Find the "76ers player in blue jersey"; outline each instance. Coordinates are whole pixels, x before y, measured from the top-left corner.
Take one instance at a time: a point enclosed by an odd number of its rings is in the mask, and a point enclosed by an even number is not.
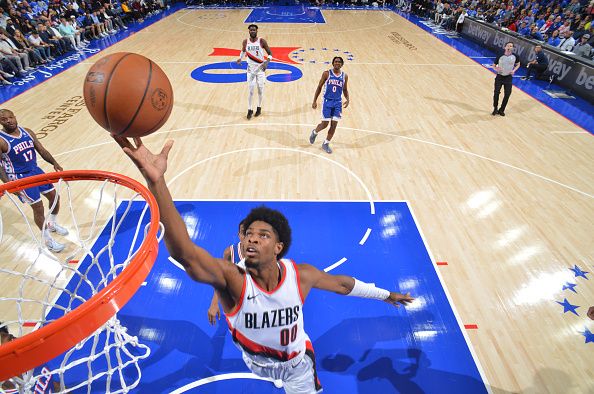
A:
[[[4,129],[0,133],[0,152],[1,156],[0,179],[5,183],[10,181],[45,173],[37,165],[37,153],[46,161],[52,165],[57,172],[63,170],[51,154],[39,141],[31,130],[18,126],[17,119],[11,111],[2,108],[0,112],[0,123]],[[63,236],[68,234],[67,230],[57,224],[56,217],[60,208],[59,200],[52,184],[47,184],[26,189],[17,194],[22,202],[30,205],[33,210],[35,224],[42,230],[42,237],[48,249],[54,252],[60,252],[64,249],[65,245],[56,241],[50,236],[51,231]],[[41,195],[45,196],[49,200],[51,208],[55,201],[55,206],[44,228],[45,215]]]
[[[313,144],[319,132],[326,128],[330,121],[330,127],[326,139],[322,145],[322,149],[331,155],[332,151],[329,144],[335,132],[339,120],[341,119],[342,109],[348,107],[349,103],[349,93],[347,88],[348,76],[340,70],[344,64],[342,57],[334,57],[332,63],[333,69],[323,72],[314,96],[312,108],[317,109],[317,99],[324,87],[323,96],[324,100],[322,108],[322,120],[311,133],[309,139],[310,143]],[[345,98],[344,104],[342,100],[343,93]]]

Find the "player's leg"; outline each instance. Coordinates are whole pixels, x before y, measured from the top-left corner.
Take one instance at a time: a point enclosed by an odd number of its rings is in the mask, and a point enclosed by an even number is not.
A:
[[[51,185],[42,185],[40,188],[43,195],[48,199],[49,203],[49,207],[51,210],[48,220],[47,227],[50,232],[55,232],[58,234],[63,236],[68,235],[68,230],[58,224],[57,219],[57,215],[60,209],[60,200],[56,192],[54,187]],[[50,186],[44,190],[44,186]]]
[[[332,105],[331,117],[330,128],[326,139],[322,145],[322,149],[329,154],[331,154],[332,150],[329,145],[330,141],[334,135],[338,122],[341,119],[342,103],[338,101]]]
[[[298,365],[291,369],[288,377],[283,380],[283,388],[287,394],[313,394],[321,392],[322,387],[318,379],[315,364],[315,358],[307,352],[306,354]]]
[[[328,125],[332,117],[332,112],[331,108],[327,104],[325,100],[322,106],[322,111],[321,121],[311,133],[309,138],[310,144],[314,144],[314,143],[319,132],[325,129]]]
[[[248,120],[252,118],[253,112],[253,98],[254,92],[256,85],[256,74],[252,72],[251,73],[250,66],[248,66],[247,78],[248,80],[248,107],[247,118]]]
[[[27,197],[24,198],[31,198],[38,197],[34,200],[30,200],[31,202],[29,204],[33,210],[34,220],[36,225],[42,232],[42,239],[48,249],[54,252],[60,252],[64,249],[65,245],[56,241],[50,236],[50,232],[48,228],[43,231],[43,226],[45,218],[44,207],[40,197],[40,193],[38,187],[33,187],[35,188],[30,188],[24,191]],[[31,190],[36,189],[38,190]]]
[[[261,113],[261,109],[263,100],[263,95],[266,76],[264,71],[259,71],[256,78],[258,93],[258,104],[254,116],[258,117]]]

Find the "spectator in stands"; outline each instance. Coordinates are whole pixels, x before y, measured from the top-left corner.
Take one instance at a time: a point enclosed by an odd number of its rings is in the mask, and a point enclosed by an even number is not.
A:
[[[122,11],[121,12],[121,8],[115,9],[114,9],[112,4],[108,3],[104,3],[105,12],[108,16],[112,18],[112,19],[117,26],[122,29],[127,30],[128,28],[125,24],[120,15]]]
[[[539,30],[536,24],[535,23],[532,27],[529,37],[535,40],[540,41],[544,41],[543,38],[543,37],[539,31]]]
[[[526,22],[522,22],[520,23],[520,27],[517,33],[524,37],[529,37],[531,32],[530,29],[527,25]]]
[[[34,48],[28,41],[25,37],[20,30],[16,30],[13,36],[13,42],[19,49],[28,54],[29,58],[29,62],[36,65],[41,65],[47,63],[47,58],[44,51],[39,48]]]
[[[571,26],[570,25],[571,21],[569,20],[565,20],[562,26],[557,29],[561,35],[562,34],[566,32],[571,30]]]
[[[560,43],[561,40],[560,39],[558,31],[553,31],[553,32],[550,38],[548,38],[547,43],[549,45],[554,47],[558,47]]]
[[[540,33],[543,34],[545,33],[550,35],[551,33],[552,35],[551,28],[554,22],[554,16],[552,15],[550,15],[547,19],[546,21],[540,29]]]
[[[52,57],[57,56],[64,54],[67,50],[63,43],[51,33],[47,29],[43,23],[39,23],[36,25],[36,29],[39,33],[39,35],[44,42],[50,44],[52,53]]]
[[[49,42],[45,42],[41,37],[39,31],[33,31],[31,35],[28,38],[29,44],[35,49],[39,50],[40,54],[44,59],[49,61],[53,61],[54,59],[51,53],[52,46]]]
[[[23,51],[19,50],[15,44],[6,34],[6,30],[0,29],[0,52],[15,66],[17,70],[17,74],[21,76],[27,71],[34,70],[30,66],[28,54]]]
[[[575,40],[573,37],[573,33],[571,30],[567,30],[562,35],[563,39],[562,37],[558,46],[559,50],[564,51],[568,51],[570,52],[575,44]]]
[[[591,38],[589,34],[586,34],[582,35],[579,42],[574,46],[573,51],[577,56],[580,56],[586,58],[590,58],[592,54],[592,46],[587,42]]]
[[[523,80],[527,80],[531,78],[531,74],[535,73],[534,74],[536,79],[543,80],[547,79],[548,59],[542,50],[542,45],[536,45],[534,49],[535,55],[535,59],[531,61],[527,64],[527,72],[526,76],[521,78]]]
[[[59,33],[64,37],[70,40],[72,47],[76,50],[81,49],[82,47],[80,39],[80,33],[70,25],[70,22],[63,17],[59,19],[61,23],[59,24],[58,29]]]

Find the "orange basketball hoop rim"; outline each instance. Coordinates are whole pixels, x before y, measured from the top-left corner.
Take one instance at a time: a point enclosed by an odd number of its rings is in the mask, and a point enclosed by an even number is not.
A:
[[[86,170],[70,170],[72,171],[54,172],[25,178],[0,185],[0,195],[17,192],[30,187],[57,182],[61,179],[65,181],[106,181],[130,188],[142,196],[149,206],[150,216],[150,224],[146,235],[136,254],[125,269],[107,286],[73,311],[31,333],[0,346],[0,382],[23,373],[49,361],[73,347],[98,329],[127,303],[143,283],[152,268],[158,252],[159,209],[154,196],[143,184],[123,175],[104,171]]]

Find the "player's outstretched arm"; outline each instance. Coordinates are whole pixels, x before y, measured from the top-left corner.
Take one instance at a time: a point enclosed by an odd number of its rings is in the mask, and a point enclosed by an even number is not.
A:
[[[332,275],[322,271],[308,264],[300,264],[298,267],[300,278],[300,284],[304,299],[306,298],[310,290],[313,288],[334,292],[338,294],[366,298],[375,299],[387,302],[398,307],[402,304],[406,306],[414,300],[409,294],[402,294],[378,288],[373,284],[362,282],[353,277],[342,275]]]
[[[173,144],[172,140],[167,141],[159,154],[154,154],[147,149],[139,138],[134,138],[134,145],[129,139],[122,137],[113,137],[139,169],[146,181],[150,191],[154,194],[160,210],[161,220],[165,228],[164,239],[171,256],[182,265],[189,276],[194,280],[211,285],[220,290],[227,290],[228,279],[236,281],[232,287],[241,289],[243,278],[231,263],[215,258],[202,248],[194,244],[188,234],[185,224],[176,208],[164,178],[167,167],[167,158]]]

